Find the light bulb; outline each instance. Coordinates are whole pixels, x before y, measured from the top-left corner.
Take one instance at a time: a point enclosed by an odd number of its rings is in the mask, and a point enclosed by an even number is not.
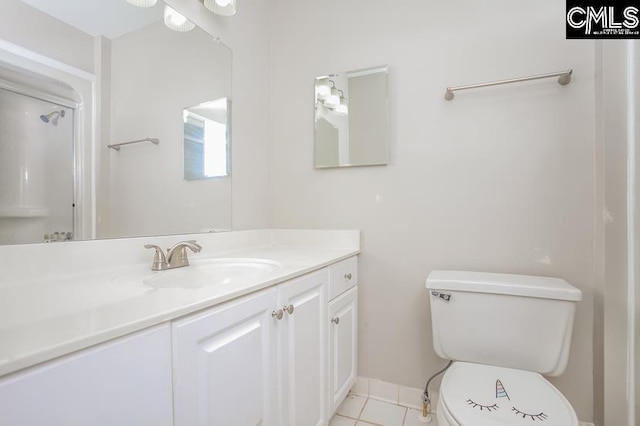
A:
[[[195,24],[190,21],[169,6],[165,6],[164,15],[164,22],[167,27],[175,31],[184,32],[190,31],[195,28]]]
[[[322,78],[317,80],[316,87],[316,93],[318,98],[320,99],[324,99],[330,94],[331,90],[330,84],[328,79],[326,78]]]
[[[140,7],[150,7],[154,6],[157,2],[157,0],[125,0],[129,3],[135,6]]]
[[[224,16],[233,16],[236,12],[236,0],[203,0],[204,6],[209,10],[219,15]]]
[[[325,101],[325,105],[329,106],[330,107],[334,107],[340,104],[340,98],[339,93],[337,89],[333,88],[332,90],[331,88],[330,94],[326,97]]]
[[[347,115],[348,113],[348,107],[346,103],[341,101],[339,105],[335,107],[334,111],[339,114]]]

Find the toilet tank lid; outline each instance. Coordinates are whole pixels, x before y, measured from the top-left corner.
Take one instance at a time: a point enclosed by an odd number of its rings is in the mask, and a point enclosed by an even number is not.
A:
[[[582,292],[562,279],[558,278],[523,275],[463,271],[435,270],[430,272],[426,280],[426,289],[437,290],[473,292],[500,294],[571,301],[582,301]]]

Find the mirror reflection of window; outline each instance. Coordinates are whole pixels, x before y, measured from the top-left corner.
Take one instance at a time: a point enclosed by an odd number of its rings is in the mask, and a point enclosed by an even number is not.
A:
[[[229,176],[229,151],[227,118],[228,110],[228,98],[222,98],[214,101],[204,103],[194,107],[187,108],[183,111],[184,129],[183,147],[184,151],[184,180],[197,180]]]

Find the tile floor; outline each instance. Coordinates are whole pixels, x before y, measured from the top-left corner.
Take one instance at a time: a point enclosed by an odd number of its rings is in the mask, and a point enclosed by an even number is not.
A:
[[[368,425],[387,426],[437,426],[437,421],[434,414],[431,423],[423,423],[419,421],[420,411],[416,409],[409,408],[388,402],[356,395],[349,395],[330,422],[329,426],[364,426]]]

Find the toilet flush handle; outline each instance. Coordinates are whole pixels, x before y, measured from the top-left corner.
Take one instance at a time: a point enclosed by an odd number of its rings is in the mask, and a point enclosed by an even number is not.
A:
[[[451,299],[452,295],[448,293],[445,293],[434,291],[431,292],[432,295],[441,299],[447,302],[449,302]]]

